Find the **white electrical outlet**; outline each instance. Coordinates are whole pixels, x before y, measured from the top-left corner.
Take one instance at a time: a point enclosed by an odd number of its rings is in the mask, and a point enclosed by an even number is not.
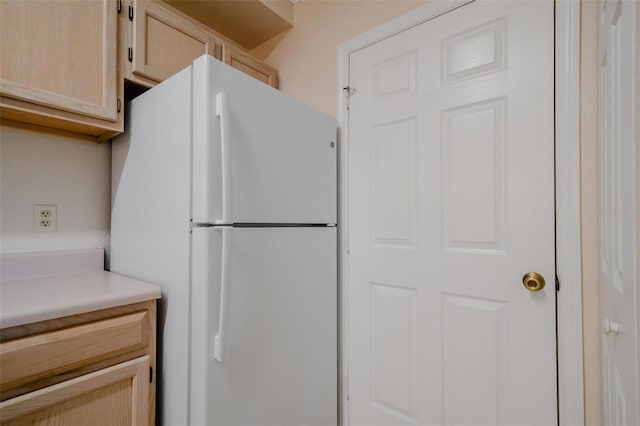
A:
[[[57,228],[57,205],[33,205],[33,224],[35,232],[55,232]]]

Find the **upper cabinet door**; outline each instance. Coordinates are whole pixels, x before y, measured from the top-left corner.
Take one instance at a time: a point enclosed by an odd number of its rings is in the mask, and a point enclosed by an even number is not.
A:
[[[143,77],[160,82],[191,64],[198,57],[204,54],[215,55],[215,40],[210,33],[181,16],[174,10],[169,11],[167,7],[152,1],[135,1],[133,15],[133,52],[130,57],[132,61],[132,72],[137,76]]]
[[[275,88],[279,88],[278,74],[277,70],[261,62],[239,49],[229,44],[225,43],[222,47],[222,52],[223,62],[271,86]]]
[[[0,49],[2,53],[0,64],[0,94],[9,100],[2,105],[22,102],[43,106],[112,122],[117,121],[117,8],[114,0],[90,1],[70,1],[55,0],[43,2],[0,1]]]

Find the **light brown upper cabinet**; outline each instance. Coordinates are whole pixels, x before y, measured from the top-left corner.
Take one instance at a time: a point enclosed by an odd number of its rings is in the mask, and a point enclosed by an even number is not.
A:
[[[146,85],[152,85],[165,79],[191,64],[194,59],[204,54],[215,56],[215,50],[216,42],[214,36],[200,24],[191,20],[165,4],[157,2],[136,0],[127,12],[133,22],[131,44],[132,51],[127,51],[128,59],[131,63],[131,75],[126,76],[131,80]]]
[[[222,52],[223,62],[275,88],[278,88],[278,74],[277,70],[259,61],[248,54],[230,44],[225,43],[222,47]]]
[[[78,1],[53,0],[39,2],[17,1],[0,1],[0,49],[2,53],[0,64],[0,111],[3,119],[29,123],[82,133],[100,139],[105,139],[123,130],[122,116],[119,112],[121,106],[122,82],[117,73],[117,25],[118,3],[114,0]]]
[[[122,71],[126,79],[148,87],[153,86],[186,67],[195,59],[203,54],[208,54],[274,87],[278,87],[277,70],[264,64],[251,56],[241,48],[236,47],[235,43],[194,18],[161,1],[153,0],[131,0],[127,2],[127,11],[121,18],[120,36],[126,46],[121,49]],[[198,4],[211,6],[214,2],[203,1]]]

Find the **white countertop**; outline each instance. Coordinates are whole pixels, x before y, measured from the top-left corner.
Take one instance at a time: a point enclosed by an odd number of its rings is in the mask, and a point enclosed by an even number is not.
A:
[[[63,270],[58,268],[55,275],[49,275],[41,268],[35,267],[30,270],[37,272],[33,277],[16,274],[9,276],[3,273],[3,278],[0,282],[0,328],[10,327],[129,304],[161,298],[161,290],[158,286],[102,270],[94,270],[98,267],[87,268],[74,266]],[[60,252],[56,252],[56,259],[61,261]],[[24,266],[25,260],[21,255],[20,264]],[[5,272],[10,269],[7,264],[3,264]],[[92,261],[94,265],[101,263],[95,261],[96,253]],[[103,256],[101,249],[98,255]]]

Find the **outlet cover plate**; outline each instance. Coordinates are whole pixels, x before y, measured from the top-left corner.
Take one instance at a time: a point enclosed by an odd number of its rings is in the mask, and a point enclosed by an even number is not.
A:
[[[57,205],[51,205],[37,204],[33,206],[33,222],[34,232],[56,232],[57,228]]]

